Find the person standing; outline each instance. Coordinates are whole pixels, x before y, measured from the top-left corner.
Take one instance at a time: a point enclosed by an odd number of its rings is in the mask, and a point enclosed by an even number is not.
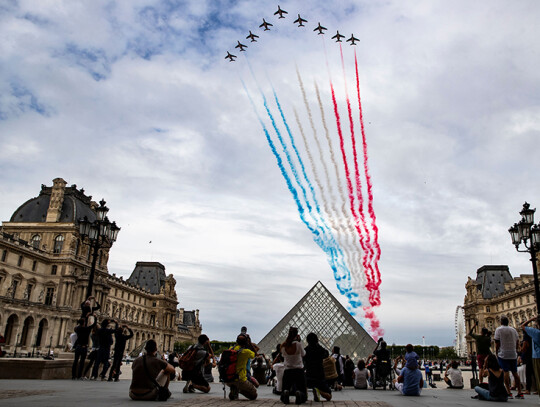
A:
[[[477,357],[475,352],[472,352],[471,357],[471,365],[472,379],[474,379],[478,380],[477,361]]]
[[[72,378],[73,380],[82,378],[82,375],[88,350],[89,341],[90,333],[96,324],[95,320],[91,326],[86,326],[87,320],[82,318],[78,320],[78,325],[74,330],[77,335],[77,338],[74,345],[74,353],[75,351],[74,359],[72,367]]]
[[[110,365],[109,361],[110,355],[110,349],[113,343],[113,336],[115,331],[118,327],[118,323],[114,320],[104,319],[101,324],[101,328],[97,332],[99,347],[97,353],[97,357],[92,372],[92,378],[90,379],[96,380],[98,375],[99,366],[103,363],[103,368],[101,374],[100,373],[101,380],[105,380],[106,373]],[[112,328],[108,328],[109,323],[114,323],[116,327]]]
[[[113,363],[110,371],[108,381],[112,381],[114,379],[115,383],[119,380],[120,372],[120,368],[127,340],[128,340],[134,336],[133,331],[126,324],[116,328],[114,335],[115,337],[114,352]],[[128,329],[128,334],[124,334],[124,330]]]
[[[509,322],[508,318],[505,316],[501,316],[501,325],[495,331],[494,337],[496,345],[496,349],[499,363],[504,372],[504,379],[509,398],[513,398],[510,388],[510,371],[514,378],[516,386],[518,392],[516,398],[522,399],[524,398],[521,387],[521,382],[518,374],[517,373],[517,361],[519,345],[519,337],[517,331],[512,327],[508,326]]]
[[[487,375],[484,375],[484,362],[487,356],[492,353],[491,350],[491,334],[487,328],[483,327],[481,330],[481,334],[479,335],[473,333],[477,325],[477,321],[475,323],[467,335],[475,340],[476,344],[477,352],[477,359],[478,365],[480,372],[480,383],[483,383],[484,377]]]
[[[344,358],[340,353],[340,347],[338,346],[334,346],[332,352],[333,352],[332,356],[335,360],[336,366],[336,370],[338,374],[338,377],[335,383],[335,390],[341,390],[341,386],[343,385],[344,379]]]
[[[533,369],[533,374],[537,389],[540,389],[540,329],[538,329],[540,326],[540,317],[536,316],[528,320],[521,325],[522,329],[531,337],[532,343],[532,355],[531,362]],[[536,322],[536,328],[527,326],[534,321]]]

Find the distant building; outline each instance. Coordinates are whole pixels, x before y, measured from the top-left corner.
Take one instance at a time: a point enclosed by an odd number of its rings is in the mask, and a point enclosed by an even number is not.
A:
[[[464,301],[465,326],[468,333],[476,321],[479,323],[475,333],[479,333],[482,327],[487,327],[492,333],[499,326],[501,316],[506,315],[509,319],[509,325],[517,329],[522,323],[536,314],[536,308],[533,275],[521,275],[515,278],[511,275],[507,265],[485,265],[478,269],[476,279],[469,278],[465,286],[466,294]],[[477,351],[475,341],[467,337],[467,348],[469,353]]]
[[[321,345],[331,352],[334,346],[339,346],[341,355],[348,355],[352,358],[367,358],[372,352],[376,344],[374,340],[319,280],[305,295],[276,325],[258,344],[262,353],[270,355],[278,343],[284,342],[291,326],[297,327],[306,347],[305,337],[311,332],[317,333]]]
[[[16,209],[9,222],[3,222],[0,231],[0,331],[6,339],[3,349],[12,353],[16,343],[19,352],[43,351],[49,348],[63,350],[81,312],[80,305],[85,299],[92,257],[88,244],[82,244],[77,221],[86,215],[91,222],[96,219],[95,209],[97,204],[74,185],[67,187],[64,179],[56,178],[52,187],[42,186],[39,196],[29,200]],[[126,351],[131,351],[141,346],[147,339],[154,338],[163,350],[172,350],[175,341],[195,341],[202,329],[198,310],[192,311],[177,308],[178,301],[175,289],[176,281],[172,274],[166,275],[164,266],[157,262],[138,262],[128,280],[109,274],[108,268],[109,248],[100,248],[94,281],[94,295],[102,307],[99,320],[107,316],[129,325],[136,335],[128,342]]]

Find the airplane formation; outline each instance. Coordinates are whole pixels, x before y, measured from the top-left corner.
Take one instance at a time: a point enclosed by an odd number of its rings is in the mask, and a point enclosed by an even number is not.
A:
[[[298,27],[304,27],[308,20],[302,18],[298,13],[298,18],[292,22],[294,24],[298,24]],[[284,10],[278,5],[278,9],[273,15],[279,15],[278,19],[286,18],[285,15],[289,13]],[[269,27],[273,27],[273,24],[269,23],[263,17],[263,22],[259,26],[259,28],[264,28],[264,31],[270,31]],[[321,25],[320,21],[317,26],[313,31],[317,31],[317,35],[323,35],[327,28]],[[361,41],[353,35],[352,33],[350,38],[345,41],[352,45],[356,46],[356,42]],[[247,35],[246,39],[250,39],[252,43],[253,42],[257,42],[258,35],[252,33],[252,31],[249,31],[249,35]],[[241,43],[238,40],[235,48],[239,48],[240,52],[245,52],[248,46]],[[336,40],[336,42],[343,42],[342,39],[346,37],[338,32],[331,38]],[[227,54],[224,59],[229,59],[230,62],[234,62],[237,56],[232,54],[227,50]]]

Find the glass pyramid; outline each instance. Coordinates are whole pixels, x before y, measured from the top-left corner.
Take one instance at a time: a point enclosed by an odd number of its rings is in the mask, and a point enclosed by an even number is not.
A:
[[[349,355],[352,359],[366,358],[371,354],[377,343],[373,339],[328,290],[319,280],[311,289],[276,325],[258,344],[262,353],[269,355],[275,350],[278,343],[284,342],[291,326],[297,327],[305,347],[307,345],[305,338],[311,332],[317,333],[321,346],[331,351],[334,346],[340,346],[342,356]]]

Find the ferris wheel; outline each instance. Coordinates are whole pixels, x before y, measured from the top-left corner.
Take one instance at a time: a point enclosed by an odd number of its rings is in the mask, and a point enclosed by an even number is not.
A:
[[[455,329],[456,337],[455,348],[456,354],[460,357],[467,357],[467,352],[466,331],[464,310],[462,306],[457,306],[455,314]]]

